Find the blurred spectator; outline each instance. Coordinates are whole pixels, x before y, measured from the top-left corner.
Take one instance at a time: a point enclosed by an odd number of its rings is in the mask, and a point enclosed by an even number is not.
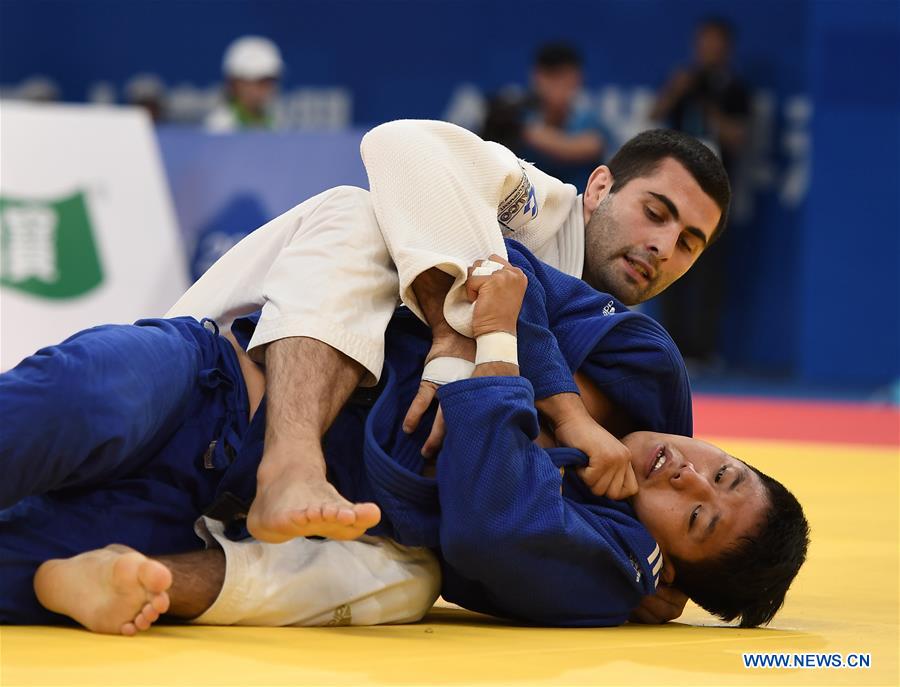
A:
[[[727,21],[717,18],[708,18],[698,25],[695,36],[693,65],[677,69],[660,93],[652,114],[654,119],[703,140],[719,154],[733,184],[735,171],[746,142],[750,110],[749,93],[732,68],[733,29]],[[717,353],[722,307],[727,286],[726,271],[726,250],[730,236],[727,231],[721,240],[708,249],[691,271],[659,296],[662,320],[695,373],[716,372],[723,364]]]
[[[727,21],[716,18],[705,19],[698,27],[695,36],[694,65],[676,70],[662,91],[654,107],[652,118],[703,140],[721,155],[726,168],[731,173],[745,143],[750,106],[749,93],[731,67],[731,59],[733,44],[733,30]]]
[[[141,73],[136,75],[129,80],[125,87],[126,103],[144,108],[148,113],[155,124],[163,122],[166,117],[166,96],[164,83],[154,74]]]
[[[16,89],[12,97],[22,100],[37,103],[50,103],[60,101],[60,93],[59,88],[55,82],[47,76],[37,75],[28,78]]]
[[[503,91],[491,100],[483,134],[486,138],[502,143],[547,173],[582,188],[591,172],[600,163],[606,147],[607,138],[597,118],[580,96],[583,82],[582,58],[573,47],[565,43],[551,43],[543,46],[538,50],[531,75],[532,93],[524,94],[511,90]]]
[[[283,63],[279,49],[272,40],[257,36],[244,36],[234,41],[227,49],[223,61],[223,72],[226,79],[225,90],[226,100],[210,113],[205,122],[206,129],[215,132],[228,132],[243,129],[275,129],[273,107],[278,85],[283,69]]]
[[[524,119],[527,111],[531,106],[533,95],[526,92],[519,86],[511,85],[500,90],[488,100],[484,124],[481,133],[482,138],[498,143],[512,150],[521,156],[523,145],[522,139]]]

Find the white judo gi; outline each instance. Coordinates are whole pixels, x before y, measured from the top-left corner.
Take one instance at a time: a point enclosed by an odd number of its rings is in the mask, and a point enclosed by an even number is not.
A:
[[[263,309],[248,350],[251,356],[262,362],[265,345],[280,338],[303,336],[323,341],[362,364],[367,372],[364,384],[374,384],[380,376],[384,358],[384,331],[399,300],[423,317],[410,287],[417,275],[435,266],[456,278],[445,305],[445,318],[460,334],[471,335],[471,307],[463,288],[469,265],[494,253],[507,257],[503,237],[518,240],[543,261],[580,278],[584,259],[584,225],[582,203],[574,187],[547,175],[498,144],[486,142],[465,129],[444,122],[403,120],[378,126],[363,137],[361,151],[371,190],[338,186],[309,199],[250,234],[215,263],[168,312],[166,316],[210,317],[227,329],[236,317]],[[215,535],[225,552],[228,570],[219,600],[197,623],[327,624],[345,609],[352,624],[402,622],[421,618],[436,598],[440,574],[431,553],[372,538],[357,542],[298,540],[277,545],[248,541],[236,543]]]

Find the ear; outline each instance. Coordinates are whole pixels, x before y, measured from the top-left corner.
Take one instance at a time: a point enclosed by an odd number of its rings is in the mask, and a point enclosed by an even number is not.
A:
[[[664,555],[663,560],[663,566],[660,575],[660,580],[667,585],[671,585],[675,579],[675,572],[674,567],[670,561]]]
[[[609,168],[605,165],[601,165],[596,168],[590,176],[583,195],[583,202],[585,211],[588,216],[594,212],[599,204],[604,200],[609,193],[613,183],[613,177]]]

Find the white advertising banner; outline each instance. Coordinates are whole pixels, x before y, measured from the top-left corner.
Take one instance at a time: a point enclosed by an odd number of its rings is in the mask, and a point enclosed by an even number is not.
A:
[[[143,317],[162,316],[187,287],[184,252],[150,119],[140,109],[68,105],[35,105],[0,102],[0,370],[7,370],[42,346],[54,344],[80,329],[103,323],[127,323]]]

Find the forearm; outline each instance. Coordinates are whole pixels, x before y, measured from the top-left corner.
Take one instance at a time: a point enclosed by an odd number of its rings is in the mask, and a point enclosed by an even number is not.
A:
[[[587,132],[571,135],[564,132],[541,125],[527,129],[526,136],[529,143],[542,152],[563,161],[577,163],[597,160],[603,152],[603,141],[597,133]]]
[[[437,268],[431,268],[419,274],[412,283],[412,289],[426,322],[433,330],[442,331],[448,327],[443,310],[444,302],[448,293],[454,282],[454,278],[450,275]]]
[[[448,356],[474,361],[475,357],[475,341],[459,333],[447,323],[444,313],[444,304],[448,293],[454,282],[453,277],[436,268],[432,268],[420,274],[413,282],[412,288],[427,323],[431,327],[433,343],[429,358]]]
[[[655,121],[661,121],[667,119],[670,115],[678,102],[687,92],[693,85],[695,77],[693,73],[685,70],[678,70],[670,78],[661,92],[651,112],[650,118]]]
[[[580,395],[576,393],[560,393],[536,401],[535,405],[537,409],[549,422],[553,430],[566,420],[576,416],[581,417],[587,413]]]

